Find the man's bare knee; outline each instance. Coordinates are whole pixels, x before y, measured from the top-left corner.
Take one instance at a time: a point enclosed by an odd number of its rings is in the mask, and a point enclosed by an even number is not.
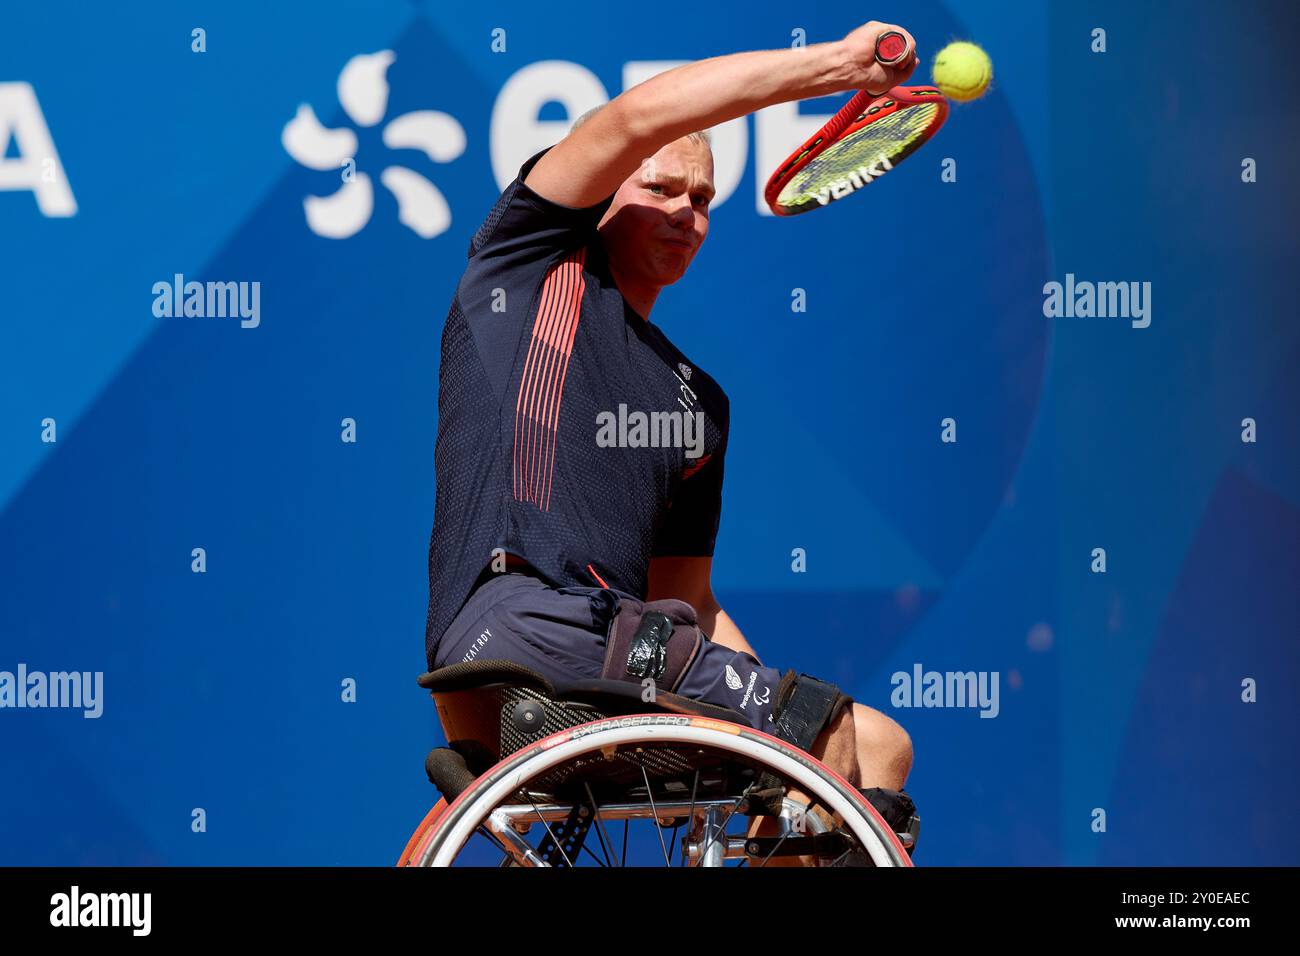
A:
[[[893,719],[877,710],[855,703],[853,707],[858,761],[863,770],[863,786],[885,786],[897,789],[901,787],[911,769],[913,758],[913,749],[910,735]]]

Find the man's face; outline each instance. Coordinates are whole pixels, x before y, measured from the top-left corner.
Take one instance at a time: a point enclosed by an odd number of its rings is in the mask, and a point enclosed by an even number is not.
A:
[[[682,276],[708,233],[708,206],[714,195],[712,151],[707,145],[682,138],[664,146],[620,186],[600,224],[600,231],[610,258],[619,272],[634,280],[659,287],[674,283]]]

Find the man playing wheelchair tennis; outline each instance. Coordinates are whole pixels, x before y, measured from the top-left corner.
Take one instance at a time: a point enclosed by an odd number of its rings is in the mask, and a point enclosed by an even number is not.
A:
[[[917,63],[914,55],[893,69],[875,62],[876,37],[893,27],[870,22],[837,41],[796,50],[740,53],[687,64],[644,82],[579,120],[564,140],[527,160],[473,237],[442,336],[436,469],[436,508],[429,555],[430,594],[425,645],[430,670],[477,659],[511,659],[554,681],[595,678],[633,681],[738,711],[755,727],[808,751],[863,791],[897,832],[914,827],[914,808],[902,789],[913,759],[910,738],[894,719],[848,699],[831,683],[765,666],[710,590],[711,563],[719,520],[729,417],[728,398],[719,385],[675,347],[649,317],[660,290],[681,279],[707,235],[714,166],[707,129],[773,104],[859,89],[884,90],[905,82]]]

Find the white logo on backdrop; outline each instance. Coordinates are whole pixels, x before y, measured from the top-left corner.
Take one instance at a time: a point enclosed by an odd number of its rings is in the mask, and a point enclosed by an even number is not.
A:
[[[281,141],[288,154],[301,165],[318,170],[343,170],[343,186],[327,197],[308,196],[303,200],[308,227],[319,236],[346,240],[365,226],[373,213],[373,186],[369,176],[356,167],[357,135],[349,128],[330,129],[323,126],[309,104],[303,103],[283,129]],[[386,72],[397,56],[386,50],[352,57],[340,73],[337,85],[339,101],[349,119],[358,127],[374,127],[384,118],[390,92]],[[452,162],[466,150],[465,131],[455,118],[440,111],[424,110],[407,113],[390,120],[383,130],[383,143],[390,149],[419,149],[435,163]],[[397,198],[400,221],[422,238],[431,239],[448,230],[452,215],[445,197],[429,179],[403,166],[391,165],[381,170],[380,181]]]
[[[524,66],[505,82],[492,105],[488,145],[494,179],[501,190],[513,179],[524,159],[562,139],[571,125],[571,119],[541,120],[543,106],[559,103],[570,118],[610,99],[601,81],[583,65],[561,60],[546,60]],[[318,235],[342,240],[356,234],[373,214],[373,186],[369,176],[356,167],[357,136],[351,128],[327,129],[305,102],[282,131],[283,148],[300,164],[316,170],[345,170],[343,186],[329,197],[307,196],[303,203],[309,227]],[[800,113],[798,103],[781,103],[713,128],[714,179],[717,192],[711,207],[718,208],[737,189],[749,159],[751,121],[755,132],[755,155],[758,171],[770,170],[788,153],[790,143],[803,141],[830,116]],[[338,99],[350,121],[359,127],[376,126],[385,116],[389,90],[386,71],[397,57],[392,50],[354,56],[342,69],[338,81]],[[382,132],[385,145],[392,149],[416,148],[439,164],[461,157],[467,144],[463,126],[449,114],[432,110],[411,112],[392,119]],[[384,168],[379,179],[398,199],[400,220],[423,238],[434,238],[449,229],[453,216],[443,195],[428,179],[400,165]],[[684,61],[630,61],[623,65],[624,90]],[[754,209],[761,216],[772,215],[762,196],[765,174],[755,178]]]
[[[0,83],[0,190],[31,191],[41,213],[47,217],[69,217],[77,213],[77,204],[65,175],[49,129],[32,85],[25,82]],[[11,139],[17,154],[10,158],[4,158],[10,150]]]

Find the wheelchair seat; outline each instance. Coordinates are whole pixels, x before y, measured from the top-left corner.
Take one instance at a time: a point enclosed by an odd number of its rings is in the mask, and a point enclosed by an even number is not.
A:
[[[643,701],[641,685],[623,681],[583,678],[556,684],[526,666],[507,660],[488,659],[454,664],[419,676],[416,682],[435,696],[465,690],[489,690],[505,685],[516,685],[521,688],[539,691],[554,701],[590,706],[603,712],[596,718],[631,714],[662,712],[704,717],[749,725],[747,717],[740,711],[658,690],[653,701]]]
[[[416,682],[433,695],[449,747],[435,749],[426,761],[426,773],[445,795],[457,791],[502,759],[547,736],[584,723],[632,714],[665,713],[708,718],[749,726],[746,716],[737,711],[658,690],[653,701],[643,701],[641,685],[629,682],[584,678],[557,684],[527,667],[507,660],[489,659],[458,663],[420,675]],[[654,775],[680,772],[683,762],[668,752],[656,766],[653,760],[647,768]],[[611,776],[625,778],[627,768],[610,768]]]

